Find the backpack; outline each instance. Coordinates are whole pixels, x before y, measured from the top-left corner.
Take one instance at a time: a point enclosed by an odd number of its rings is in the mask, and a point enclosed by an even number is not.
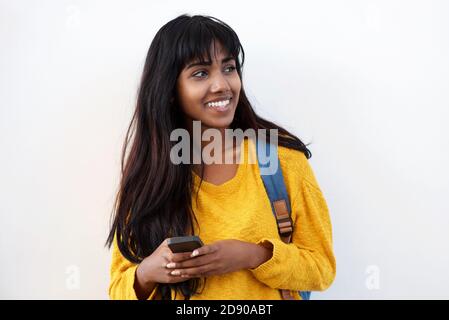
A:
[[[265,142],[266,150],[262,150],[264,145],[258,145],[258,140],[256,137],[256,145],[258,164],[261,171],[261,177],[271,204],[272,211],[277,221],[278,231],[283,242],[290,243],[293,230],[293,226],[291,218],[291,207],[284,180],[277,151],[277,146]],[[264,174],[262,173],[263,169],[269,167],[270,163],[264,164],[261,163],[261,155],[267,156],[271,154],[274,151],[277,158],[277,169],[275,173]],[[280,289],[283,300],[294,300],[289,290]],[[303,300],[310,300],[311,291],[299,291],[299,294]]]

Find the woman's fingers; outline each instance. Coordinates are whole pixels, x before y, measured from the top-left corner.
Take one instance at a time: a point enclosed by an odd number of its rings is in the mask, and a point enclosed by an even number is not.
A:
[[[166,267],[172,269],[189,268],[196,267],[208,264],[214,261],[216,255],[212,255],[217,251],[216,245],[210,245],[208,246],[204,246],[200,248],[195,250],[191,253],[184,254],[179,260],[172,260],[168,263]]]
[[[173,253],[171,257],[170,262],[174,262],[175,263],[187,260],[191,258],[191,252],[186,252],[184,253]]]
[[[218,250],[217,245],[213,244],[209,245],[206,245],[194,250],[191,254],[191,257],[194,257],[212,253],[216,252]]]
[[[212,272],[212,266],[210,265],[205,265],[201,266],[192,268],[178,269],[173,270],[170,274],[174,276],[187,277],[198,277],[207,275],[211,270]]]
[[[179,269],[196,267],[208,264],[212,262],[214,257],[210,255],[206,255],[202,256],[199,256],[194,258],[190,258],[187,260],[180,262],[174,262],[168,263],[166,267],[170,269]]]
[[[168,249],[163,253],[163,257],[167,260],[168,264],[170,262],[180,262],[191,258],[191,252],[179,253],[172,253],[170,249]]]
[[[183,282],[189,280],[189,278],[183,277],[180,275],[174,275],[170,272],[173,270],[168,270],[168,269],[164,271],[165,273],[165,283],[174,283]]]

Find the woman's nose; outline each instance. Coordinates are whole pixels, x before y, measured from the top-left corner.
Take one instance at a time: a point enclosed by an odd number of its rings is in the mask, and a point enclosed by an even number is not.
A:
[[[231,89],[229,84],[226,78],[220,72],[213,77],[211,88],[211,91],[214,92],[227,92]]]

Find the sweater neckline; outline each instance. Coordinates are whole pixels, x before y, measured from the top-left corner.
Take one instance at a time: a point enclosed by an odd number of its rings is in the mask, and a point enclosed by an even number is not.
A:
[[[200,176],[192,170],[193,178],[195,187],[195,191],[199,186],[201,191],[202,190],[208,193],[215,193],[213,194],[222,193],[228,193],[237,191],[242,184],[241,181],[242,181],[247,164],[247,158],[244,157],[244,154],[247,154],[248,146],[247,138],[244,138],[241,144],[240,153],[240,162],[238,165],[236,173],[232,178],[219,185],[214,184],[205,180],[201,180]]]

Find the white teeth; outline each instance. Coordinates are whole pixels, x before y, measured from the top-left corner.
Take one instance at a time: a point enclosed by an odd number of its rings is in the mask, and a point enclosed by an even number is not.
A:
[[[227,106],[230,102],[229,98],[228,100],[221,101],[217,102],[211,102],[207,104],[210,107],[223,107]]]

